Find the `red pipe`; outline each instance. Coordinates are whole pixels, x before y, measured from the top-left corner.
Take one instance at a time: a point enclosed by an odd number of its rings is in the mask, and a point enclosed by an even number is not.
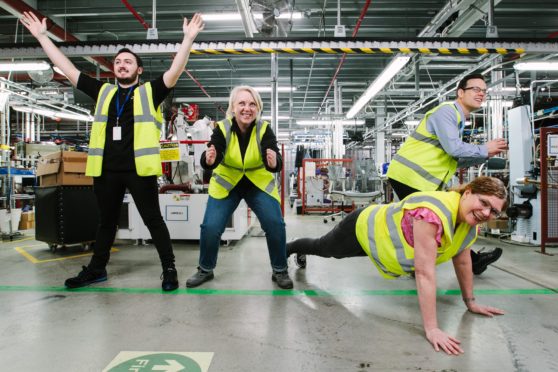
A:
[[[120,0],[134,16],[144,27],[145,29],[149,29],[150,25],[138,14],[131,4],[126,0]],[[184,70],[190,78],[202,91],[207,97],[211,98],[211,96],[207,92],[201,83],[185,68]],[[215,106],[225,115],[225,111],[219,105]]]
[[[185,68],[184,70],[186,73],[195,84],[198,85],[198,86],[207,97],[211,98],[211,96],[205,89],[201,83],[190,73],[188,69]],[[223,114],[227,114],[225,112],[220,105],[216,105],[216,106]]]
[[[35,14],[39,19],[46,18],[47,20],[47,31],[58,38],[64,41],[80,41],[80,40],[56,24],[49,18],[44,15],[37,10],[31,7],[27,4],[20,0],[3,0],[4,3],[11,7],[14,11],[20,15],[23,15],[23,12],[31,12]],[[113,64],[104,57],[90,57],[103,66],[113,72]]]
[[[547,38],[554,38],[558,37],[558,31],[556,32],[554,32],[548,35]]]
[[[346,53],[344,53],[340,61],[333,77],[330,83],[323,100],[318,110],[319,113],[327,99],[329,93],[333,84],[339,73],[343,65],[346,58]],[[352,34],[352,37],[356,37],[358,31],[366,13],[371,2],[371,0],[367,0],[367,1],[362,10],[356,25]]]
[[[150,26],[136,11],[131,4],[129,4],[127,0],[121,0],[121,1],[126,7],[134,16],[144,27],[146,30],[150,28]]]

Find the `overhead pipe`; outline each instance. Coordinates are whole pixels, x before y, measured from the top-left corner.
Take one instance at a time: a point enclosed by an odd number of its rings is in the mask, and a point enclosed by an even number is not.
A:
[[[207,97],[212,98],[210,94],[206,91],[202,84],[191,74],[189,70],[185,68],[184,70],[186,73],[195,84],[198,85],[198,86]],[[219,105],[215,103],[214,102],[215,107],[219,110],[224,114],[226,114],[222,107]]]
[[[34,8],[33,8],[21,0],[2,0],[11,10],[5,9],[17,16],[22,16],[24,12],[33,12],[39,19],[46,18],[47,20],[47,32],[62,41],[82,41],[68,32],[53,21]],[[104,57],[89,57],[109,71],[113,71],[113,66],[111,62]]]
[[[127,0],[120,0],[144,27],[145,29],[149,29],[150,25],[141,17],[133,7]],[[202,91],[207,97],[211,98],[211,96],[205,89],[201,83],[190,73],[188,69],[183,69],[190,78]],[[226,113],[221,106],[217,104],[214,105],[224,114]],[[155,14],[155,8],[156,4],[155,0],[153,0],[153,10],[154,14]],[[155,15],[153,16],[153,18],[154,26],[155,28]]]
[[[0,77],[7,78],[5,79],[16,81],[30,81],[31,79],[27,73],[24,72],[20,73],[11,73],[11,79],[8,79],[8,73],[0,73]],[[82,72],[94,78],[101,79],[110,79],[115,77],[114,72],[110,71],[106,71],[100,72],[98,77],[95,72],[89,71],[84,71]],[[68,80],[68,78],[62,74],[54,73],[52,80],[59,81],[63,82]]]
[[[127,0],[121,0],[121,1],[132,14],[142,25],[146,30],[150,28],[150,26],[141,16]]]
[[[318,109],[318,113],[320,112],[323,106],[327,99],[329,93],[343,65],[346,58],[346,53],[343,53],[342,57],[340,61],[332,79],[329,85],[325,95]],[[356,37],[361,24],[365,16],[369,6],[372,0],[367,0],[362,10],[358,20],[352,34],[352,38]]]

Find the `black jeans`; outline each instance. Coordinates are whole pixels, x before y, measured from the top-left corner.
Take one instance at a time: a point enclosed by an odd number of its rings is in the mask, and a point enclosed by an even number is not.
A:
[[[319,238],[314,239],[310,238],[306,238],[298,239],[287,244],[287,256],[294,253],[308,255],[314,255],[324,257],[342,258],[362,256],[367,256],[357,239],[356,234],[356,223],[359,215],[364,209],[358,209],[348,215],[327,234]]]
[[[154,244],[158,252],[163,269],[174,266],[174,256],[169,233],[160,211],[156,176],[140,177],[135,171],[127,172],[117,172],[103,171],[102,175],[94,178],[94,189],[99,210],[100,218],[93,254],[89,267],[94,270],[104,269],[109,261],[111,247],[114,241],[121,210],[126,189],[130,192],[144,223],[150,232]]]

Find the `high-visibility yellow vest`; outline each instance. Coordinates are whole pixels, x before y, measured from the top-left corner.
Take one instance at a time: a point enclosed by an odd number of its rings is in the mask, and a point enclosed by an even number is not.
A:
[[[356,233],[358,241],[382,275],[389,279],[408,274],[414,271],[414,248],[407,243],[402,230],[401,224],[405,211],[421,207],[425,207],[433,211],[441,220],[443,227],[443,233],[440,246],[437,252],[436,265],[449,260],[474,243],[477,237],[477,228],[464,223],[456,224],[457,216],[461,194],[454,192],[432,191],[434,192],[418,192],[410,195],[400,202],[386,205],[372,205],[363,210],[357,219],[356,228]]]
[[[280,202],[280,198],[274,176],[271,172],[267,171],[263,162],[263,155],[261,147],[261,141],[266,130],[269,125],[267,121],[258,121],[251,131],[248,145],[243,160],[237,135],[231,130],[232,122],[229,117],[223,121],[216,123],[226,139],[226,147],[223,160],[214,170],[209,186],[209,195],[216,199],[222,199],[228,196],[229,192],[234,188],[244,175],[255,185],[260,189],[267,193]]]
[[[420,191],[429,191],[442,190],[446,188],[457,168],[458,161],[444,150],[437,136],[431,133],[427,129],[427,121],[430,116],[442,107],[448,105],[455,110],[457,117],[457,123],[461,122],[461,115],[453,102],[446,102],[427,112],[415,131],[408,137],[390,163],[387,174],[388,177]]]
[[[151,82],[137,87],[134,91],[133,107],[134,121],[134,140],[133,145],[136,171],[139,176],[160,176],[162,171],[159,142],[163,118],[160,107],[155,108],[153,100]],[[109,107],[111,101],[118,88],[114,85],[106,83],[102,86],[98,96],[91,133],[86,168],[86,175],[95,177],[102,175],[102,167]]]

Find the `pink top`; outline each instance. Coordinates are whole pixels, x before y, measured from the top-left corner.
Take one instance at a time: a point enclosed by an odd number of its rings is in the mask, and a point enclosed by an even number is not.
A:
[[[441,246],[441,239],[443,231],[443,227],[442,223],[440,219],[433,211],[429,209],[424,207],[420,207],[412,210],[405,210],[404,215],[401,226],[405,238],[408,244],[414,247],[413,222],[414,219],[421,220],[433,224],[437,226],[436,239],[438,246]]]

